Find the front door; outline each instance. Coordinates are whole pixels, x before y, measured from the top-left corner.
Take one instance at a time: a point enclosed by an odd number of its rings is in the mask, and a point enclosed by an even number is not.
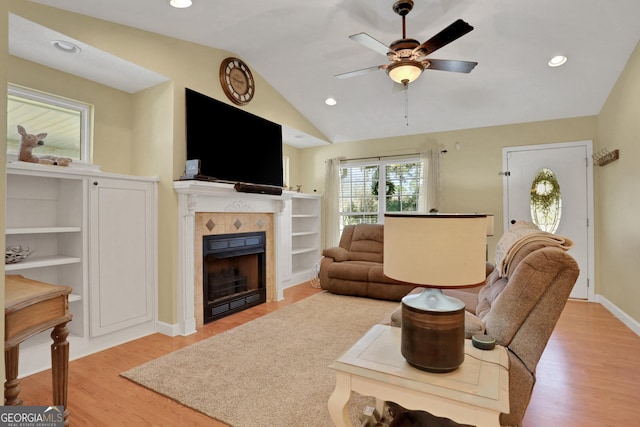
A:
[[[555,177],[560,190],[560,217],[554,233],[568,237],[573,240],[574,246],[569,252],[577,261],[581,271],[570,297],[580,299],[593,299],[594,293],[591,281],[593,265],[593,231],[591,226],[593,213],[592,164],[592,144],[590,140],[572,143],[546,144],[533,146],[507,147],[503,149],[504,183],[504,207],[505,231],[516,220],[532,221],[531,198],[532,185],[537,174],[544,169],[549,170]]]

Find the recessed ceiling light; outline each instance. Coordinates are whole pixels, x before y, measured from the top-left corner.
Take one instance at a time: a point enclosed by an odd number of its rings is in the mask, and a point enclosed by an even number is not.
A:
[[[555,56],[549,60],[548,65],[551,67],[557,67],[562,65],[566,63],[568,58],[566,56],[558,55],[556,56]]]
[[[81,50],[81,48],[73,43],[66,41],[59,40],[55,40],[50,43],[57,49],[63,52],[68,53],[79,53]]]
[[[190,0],[171,0],[170,3],[170,5],[176,8],[186,8],[191,6],[192,5],[192,1]]]
[[[337,102],[334,98],[330,97],[325,100],[325,104],[330,105],[328,106],[333,106],[337,104]]]

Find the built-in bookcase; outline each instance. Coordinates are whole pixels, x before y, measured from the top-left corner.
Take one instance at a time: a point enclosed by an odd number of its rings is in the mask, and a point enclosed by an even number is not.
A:
[[[54,285],[68,286],[73,289],[69,299],[69,309],[73,317],[68,324],[71,358],[79,357],[155,331],[157,275],[157,178],[102,173],[98,171],[17,162],[7,164],[6,214],[5,233],[7,247],[18,246],[33,251],[24,261],[5,265],[5,275],[15,274]],[[20,377],[50,367],[50,331],[45,331],[22,343],[20,349]]]
[[[16,274],[51,284],[71,286],[73,290],[70,298],[70,310],[75,318],[68,325],[71,334],[81,337],[86,336],[85,323],[85,314],[81,302],[86,294],[87,221],[85,212],[86,200],[86,183],[84,179],[46,177],[14,173],[10,169],[7,178],[6,243],[7,247],[20,246],[24,249],[29,248],[32,252],[27,259],[19,263],[5,265],[5,274]]]
[[[291,238],[292,276],[291,283],[295,284],[303,282],[312,278],[315,273],[314,268],[321,256],[320,244],[321,214],[321,196],[314,194],[297,193],[292,199],[291,231]]]

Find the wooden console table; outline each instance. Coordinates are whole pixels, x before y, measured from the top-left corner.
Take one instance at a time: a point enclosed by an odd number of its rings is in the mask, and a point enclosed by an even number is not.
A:
[[[458,422],[483,427],[499,427],[499,416],[501,412],[509,413],[509,361],[505,348],[498,346],[492,351],[482,351],[472,346],[469,340],[465,340],[465,361],[457,370],[449,373],[431,373],[416,369],[407,363],[400,351],[401,329],[383,325],[376,325],[343,355],[329,366],[337,372],[336,387],[328,402],[329,412],[336,426],[340,427],[352,425],[349,418],[348,402],[353,391],[365,396],[375,396],[379,401],[392,401],[408,409],[425,410],[437,416],[446,417]]]
[[[69,344],[67,340],[68,332],[66,325],[72,317],[68,309],[68,296],[72,289],[66,286],[57,286],[28,279],[19,275],[5,275],[5,350],[6,378],[4,394],[4,404],[8,406],[23,404],[18,395],[20,391],[18,378],[19,345],[28,338],[53,327],[51,351],[52,367],[53,399],[53,406],[64,406],[65,427],[69,425],[67,402]]]

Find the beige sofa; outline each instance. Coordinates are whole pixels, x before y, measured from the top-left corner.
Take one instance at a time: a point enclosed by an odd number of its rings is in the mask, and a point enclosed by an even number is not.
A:
[[[504,269],[497,268],[488,276],[486,284],[477,291],[452,290],[444,291],[449,295],[460,297],[466,304],[465,326],[467,338],[482,331],[495,338],[497,343],[507,348],[510,362],[509,381],[510,413],[501,414],[499,423],[503,426],[520,426],[531,397],[536,378],[536,367],[578,277],[579,269],[575,260],[562,248],[545,242],[533,240],[520,246],[511,255]],[[401,326],[400,307],[391,315],[391,326]],[[549,396],[549,398],[562,400],[562,396]]]
[[[338,247],[324,249],[320,267],[320,286],[325,290],[337,294],[366,297],[396,301],[400,301],[402,297],[414,289],[415,285],[397,281],[385,276],[383,272],[383,241],[384,230],[382,224],[359,224],[346,226],[343,231]]]

